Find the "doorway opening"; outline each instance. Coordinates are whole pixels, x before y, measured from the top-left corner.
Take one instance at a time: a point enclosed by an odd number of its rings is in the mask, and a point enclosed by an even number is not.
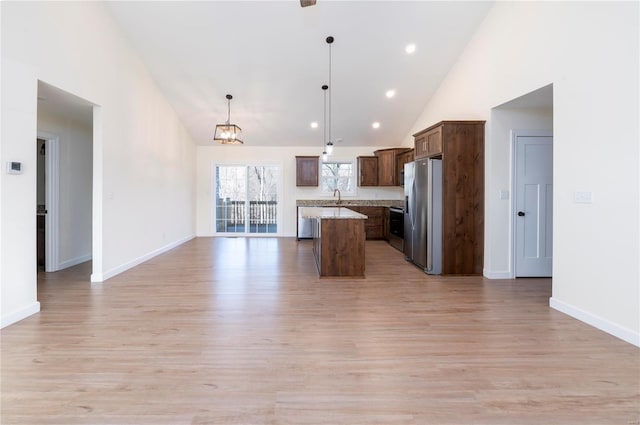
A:
[[[490,274],[499,278],[534,277],[552,277],[553,220],[553,85],[549,84],[492,109],[492,141],[489,167],[492,173],[490,177],[497,196],[494,212],[489,219],[494,239],[488,248],[504,252],[505,256],[495,256],[490,265]]]
[[[37,267],[39,272],[51,272],[58,270],[58,237],[59,233],[58,222],[58,201],[59,197],[58,188],[59,181],[58,168],[58,135],[38,130],[38,136],[36,140],[37,170],[37,199],[36,216],[37,238]]]
[[[93,147],[93,104],[38,80],[37,137],[36,145],[37,165],[37,206],[36,211],[38,284],[40,284],[42,272],[54,272],[92,260],[92,235]]]
[[[46,139],[37,138],[37,211],[36,215],[37,225],[37,266],[39,272],[45,270],[45,247],[46,239],[45,235],[46,223],[45,223],[47,211],[46,206],[45,192],[46,178],[45,174],[46,152]]]

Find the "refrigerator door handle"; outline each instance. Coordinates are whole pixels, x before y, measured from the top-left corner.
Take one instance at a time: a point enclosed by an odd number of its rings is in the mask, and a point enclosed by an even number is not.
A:
[[[412,228],[415,229],[416,220],[417,212],[417,202],[414,201],[412,207],[413,207],[411,213]],[[417,193],[415,180],[414,179],[412,186],[412,197],[414,200],[418,199],[416,197]]]
[[[426,263],[426,271],[429,272],[433,271],[433,226],[433,162],[429,158],[427,166],[428,181],[427,186],[427,197],[428,201],[426,215],[427,213],[427,227],[426,231],[427,237],[426,244],[427,248]]]

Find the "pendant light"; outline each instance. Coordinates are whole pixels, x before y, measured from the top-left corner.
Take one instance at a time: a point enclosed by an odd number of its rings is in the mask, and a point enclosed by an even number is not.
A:
[[[331,139],[331,116],[332,118],[331,109],[332,102],[331,73],[332,63],[331,46],[334,41],[334,37],[330,36],[326,37],[326,42],[329,46],[329,67],[328,78],[329,86],[323,86],[323,90],[325,90],[325,126],[328,127],[328,138],[325,137],[324,146],[323,156],[323,160],[326,161],[327,156],[333,153],[334,145]],[[328,117],[328,125],[327,122],[326,115],[327,111],[326,92],[327,87],[329,88]]]
[[[227,93],[226,98],[228,102],[228,116],[227,120],[225,124],[218,124],[215,129],[214,136],[214,140],[222,144],[243,144],[242,136],[242,132],[241,128],[234,124],[230,124],[230,102],[233,97]]]
[[[327,92],[328,86],[323,84],[322,89],[324,94],[323,123],[323,145],[322,160],[326,162],[328,159],[327,144],[326,140],[327,126],[327,118],[326,120],[327,112]]]

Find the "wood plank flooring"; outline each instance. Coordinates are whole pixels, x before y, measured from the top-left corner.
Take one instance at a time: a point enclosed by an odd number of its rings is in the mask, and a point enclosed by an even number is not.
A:
[[[640,419],[640,349],[548,308],[550,279],[486,280],[480,277],[430,277],[404,261],[402,254],[381,241],[366,242],[366,279],[318,279],[309,241],[296,242],[294,238],[198,238],[101,284],[89,284],[89,264],[42,276],[38,291],[42,312],[2,330],[1,399],[1,424],[478,424],[638,424]]]

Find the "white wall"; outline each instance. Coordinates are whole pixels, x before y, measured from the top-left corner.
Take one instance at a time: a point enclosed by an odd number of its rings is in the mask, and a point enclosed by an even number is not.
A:
[[[639,37],[638,2],[497,2],[412,129],[411,134],[442,119],[486,119],[487,125],[486,210],[490,214],[501,209],[500,202],[493,194],[510,185],[504,170],[494,163],[508,159],[507,145],[500,142],[500,132],[491,118],[491,108],[549,84],[553,83],[554,181],[554,227],[553,306],[635,344],[640,344],[639,200]],[[509,252],[504,235],[508,222],[490,219],[485,222],[486,245],[490,250],[485,266],[501,268]],[[577,204],[572,201],[575,191],[593,191],[595,201],[591,204]],[[409,133],[404,143],[411,143]]]
[[[40,310],[36,297],[36,230],[34,215],[36,208],[36,182],[37,168],[36,151],[34,147],[36,136],[36,109],[37,83],[31,77],[35,77],[34,70],[27,66],[12,62],[2,57],[1,122],[0,163],[3,167],[0,171],[0,233],[0,293],[1,325],[5,326]],[[4,167],[7,161],[19,161],[23,163],[23,174],[15,175],[5,174]],[[2,18],[3,27],[6,14],[3,9]],[[2,39],[4,51],[5,37],[3,33]]]
[[[25,173],[18,176],[1,176],[1,268],[2,322],[4,326],[37,310],[36,291],[36,237],[33,217],[36,206],[35,156],[37,80],[40,80],[98,105],[94,118],[93,244],[94,280],[101,280],[122,271],[167,248],[192,237],[195,232],[195,145],[102,3],[90,2],[2,2],[1,30],[2,34],[2,135],[1,162],[10,158],[25,162]]]
[[[214,234],[212,202],[211,194],[214,189],[213,184],[213,168],[216,163],[226,164],[233,163],[247,164],[252,163],[273,163],[281,165],[283,172],[283,218],[283,229],[279,236],[295,237],[296,233],[296,199],[331,199],[331,197],[321,195],[318,187],[296,187],[296,167],[295,156],[318,155],[321,148],[297,147],[268,147],[234,146],[198,146],[197,153],[197,236],[209,236]],[[358,187],[356,195],[351,197],[343,196],[343,199],[377,199],[392,200],[403,199],[403,191],[400,187],[378,188],[362,188]],[[336,147],[331,159],[342,160],[353,160],[360,155],[372,155],[379,147]]]
[[[59,158],[59,232],[58,255],[59,263],[56,268],[61,269],[75,265],[90,259],[92,246],[92,150],[92,122],[84,122],[38,108],[37,127],[39,131],[44,131],[58,136]]]

